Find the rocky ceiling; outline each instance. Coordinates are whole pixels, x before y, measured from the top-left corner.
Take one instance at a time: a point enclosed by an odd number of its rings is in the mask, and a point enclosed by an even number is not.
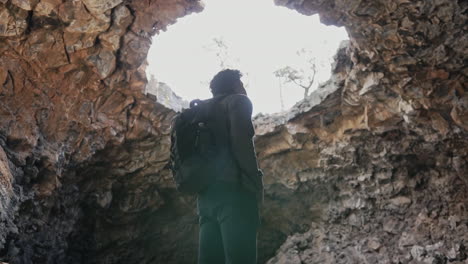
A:
[[[260,116],[255,119],[257,132],[256,144],[261,166],[265,170],[266,198],[262,214],[263,226],[259,234],[259,263],[467,263],[468,231],[468,112],[467,63],[468,43],[467,2],[463,0],[395,0],[276,0],[276,4],[295,9],[306,15],[319,14],[324,24],[345,26],[351,39],[338,50],[331,80],[284,115]],[[198,0],[0,0],[0,260],[11,263],[194,263],[196,254],[197,222],[192,198],[176,194],[167,169],[169,122],[175,113],[145,94],[145,60],[152,36],[180,17],[204,9]]]

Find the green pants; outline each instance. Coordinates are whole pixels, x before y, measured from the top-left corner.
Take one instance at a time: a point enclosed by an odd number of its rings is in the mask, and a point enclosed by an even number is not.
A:
[[[256,237],[259,224],[259,220],[258,207],[255,194],[236,186],[225,183],[216,183],[198,197],[198,210],[200,219],[199,248],[198,264],[255,264],[257,256],[257,241]]]

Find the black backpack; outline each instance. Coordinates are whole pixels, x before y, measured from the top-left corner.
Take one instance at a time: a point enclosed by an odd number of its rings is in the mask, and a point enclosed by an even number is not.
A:
[[[215,136],[211,128],[214,121],[213,107],[219,100],[210,99],[205,101],[195,100],[190,103],[190,108],[184,110],[174,117],[171,128],[171,144],[170,167],[177,189],[183,193],[194,194],[200,193],[205,189],[214,181],[216,174],[221,172],[223,163],[220,159],[219,150],[216,144]]]

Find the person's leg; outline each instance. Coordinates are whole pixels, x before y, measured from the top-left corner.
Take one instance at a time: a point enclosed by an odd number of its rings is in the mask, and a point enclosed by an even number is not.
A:
[[[215,219],[209,217],[201,216],[200,219],[199,245],[198,264],[224,264],[225,258],[223,246],[223,242],[221,236],[220,227],[218,223]]]
[[[251,223],[248,223],[244,221],[237,221],[233,218],[231,218],[221,224],[222,234],[223,241],[226,258],[226,264],[257,264],[257,241],[256,236],[257,230],[256,226]]]
[[[224,253],[226,256],[226,264],[256,264],[257,260],[257,228],[259,224],[258,213],[255,197],[244,197],[245,193],[239,194],[242,195],[239,200],[231,204],[224,206],[218,216],[218,220],[220,224],[221,231],[224,248]]]

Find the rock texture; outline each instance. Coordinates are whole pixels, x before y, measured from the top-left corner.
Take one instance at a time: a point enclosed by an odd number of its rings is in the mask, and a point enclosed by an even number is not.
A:
[[[166,173],[160,173],[167,163],[168,125],[174,113],[144,94],[146,82],[145,61],[152,35],[175,22],[176,18],[202,9],[200,2],[191,0],[125,1],[120,0],[104,1],[64,1],[60,0],[14,1],[0,1],[0,261],[15,263],[133,263],[165,262],[164,259],[185,259],[182,250],[178,256],[174,250],[177,237],[170,232],[179,221],[180,212],[161,208],[171,208],[170,204],[181,204],[177,208],[184,213],[182,202],[171,201],[174,192],[163,199],[162,195],[169,182]],[[193,257],[194,239],[185,239],[190,246],[185,247]],[[192,215],[189,219],[191,229],[196,219]]]
[[[323,23],[346,26],[351,42],[347,52],[352,65],[341,70],[327,86],[335,83],[337,89],[320,103],[315,103],[317,96],[296,106],[292,114],[274,119],[260,118],[258,130],[263,135],[258,138],[259,151],[269,184],[280,182],[295,192],[306,196],[312,193],[323,193],[322,197],[302,207],[306,212],[320,210],[319,219],[310,220],[311,227],[308,231],[290,236],[269,263],[467,263],[467,189],[468,185],[467,82],[466,60],[467,56],[466,28],[468,4],[463,1],[337,1],[276,1],[308,15],[319,13]]]
[[[189,108],[189,102],[183,99],[172,91],[171,87],[163,82],[159,82],[152,74],[146,86],[146,93],[155,96],[156,101],[165,106],[177,112],[181,112],[183,108],[184,109]]]
[[[350,36],[350,43],[342,46],[337,55],[332,79],[285,115],[256,117],[257,148],[261,167],[265,170],[266,198],[262,213],[263,225],[259,235],[259,263],[467,263],[468,219],[467,204],[468,165],[467,20],[468,3],[460,0],[412,1],[276,0],[277,4],[287,6],[307,15],[319,13],[324,23],[345,26]],[[0,261],[15,263],[194,263],[196,253],[197,225],[193,198],[177,195],[167,170],[169,124],[174,112],[145,95],[145,60],[153,35],[181,16],[203,9],[197,0],[108,1],[88,0],[0,0]]]

